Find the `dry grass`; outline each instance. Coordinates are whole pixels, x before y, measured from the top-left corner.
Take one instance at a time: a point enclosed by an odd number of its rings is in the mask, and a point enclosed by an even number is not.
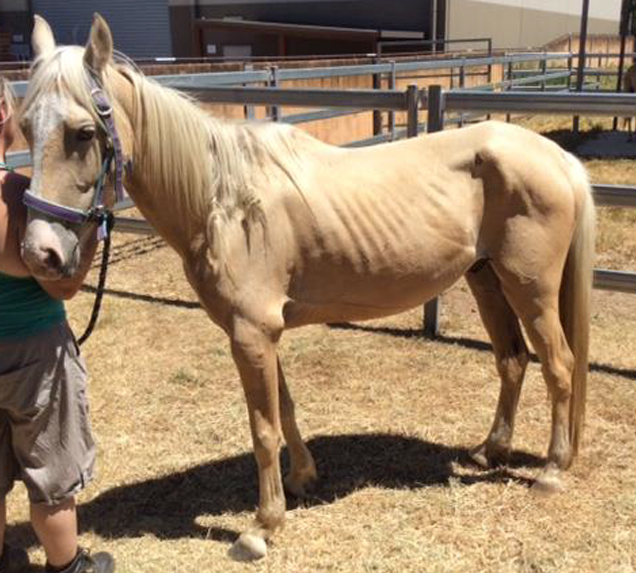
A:
[[[176,256],[157,239],[119,235],[116,242],[107,295],[98,328],[84,348],[92,376],[90,391],[93,426],[99,447],[97,479],[80,498],[81,543],[110,550],[117,557],[119,573],[270,571],[281,572],[464,572],[627,572],[636,570],[636,422],[636,297],[595,291],[588,423],[583,453],[567,477],[567,493],[548,498],[534,497],[527,487],[542,461],[548,441],[549,407],[538,364],[531,364],[520,404],[514,457],[507,468],[483,472],[468,464],[467,449],[485,437],[494,412],[498,383],[489,347],[467,287],[461,282],[443,297],[442,337],[434,342],[419,338],[420,310],[346,329],[315,325],[286,334],[281,353],[298,409],[299,422],[315,455],[322,478],[314,498],[297,506],[291,499],[287,527],[276,537],[267,559],[251,566],[231,562],[226,555],[230,540],[249,523],[256,501],[256,479],[243,394],[223,335],[197,308]],[[633,270],[636,249],[633,212],[600,212],[600,265]],[[9,540],[29,545],[33,562],[43,563],[43,555],[29,530],[24,492],[21,485],[10,498]],[[591,162],[592,177],[605,182],[634,181],[634,165],[622,162]],[[81,293],[68,307],[77,332],[84,327],[94,297]]]

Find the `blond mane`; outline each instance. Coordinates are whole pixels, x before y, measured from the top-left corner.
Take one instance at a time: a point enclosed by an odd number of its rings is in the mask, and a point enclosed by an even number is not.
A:
[[[135,175],[151,187],[159,202],[162,195],[170,195],[170,204],[176,207],[176,216],[195,225],[205,223],[214,227],[241,212],[248,224],[258,221],[265,224],[257,185],[262,188],[263,177],[282,172],[300,192],[301,163],[297,152],[303,145],[321,144],[306,133],[289,126],[262,122],[234,122],[212,117],[200,108],[193,99],[182,93],[165,87],[146,77],[127,62],[118,62],[107,71],[104,91],[117,109],[118,105],[110,89],[108,78],[114,70],[125,75],[133,83],[135,102],[132,124],[135,128],[133,160]],[[69,96],[90,112],[96,122],[101,123],[91,98],[87,70],[83,62],[84,48],[73,46],[63,46],[33,64],[32,77],[22,107],[22,114],[28,110],[40,93],[54,91]]]

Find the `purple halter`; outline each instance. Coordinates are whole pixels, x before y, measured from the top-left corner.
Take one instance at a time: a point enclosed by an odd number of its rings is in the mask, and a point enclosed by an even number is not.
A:
[[[103,240],[108,235],[108,219],[112,214],[104,203],[104,191],[106,179],[111,170],[111,166],[114,160],[114,185],[117,201],[124,200],[123,176],[124,164],[122,146],[114,122],[112,106],[97,78],[90,71],[88,75],[92,99],[97,113],[103,121],[108,137],[108,144],[100,172],[94,186],[95,190],[91,207],[85,211],[64,205],[36,196],[28,189],[24,192],[23,202],[29,208],[36,210],[49,216],[75,224],[84,224],[90,222],[98,222],[98,239]]]

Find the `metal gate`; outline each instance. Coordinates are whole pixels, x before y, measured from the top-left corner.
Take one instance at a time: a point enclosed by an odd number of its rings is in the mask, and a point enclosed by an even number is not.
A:
[[[94,12],[99,12],[107,21],[113,33],[115,49],[133,58],[163,57],[172,56],[172,48],[168,0],[111,0],[107,2],[95,0],[32,0],[33,13],[38,14],[45,18],[51,26],[58,44],[86,44]]]

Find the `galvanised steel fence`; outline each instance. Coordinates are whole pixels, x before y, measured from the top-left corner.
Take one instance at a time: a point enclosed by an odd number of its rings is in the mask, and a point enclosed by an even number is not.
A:
[[[525,114],[619,116],[636,115],[636,95],[609,93],[578,93],[542,91],[546,93],[512,91],[513,76],[499,83],[486,86],[489,90],[502,89],[509,91],[487,91],[483,88],[443,90],[439,85],[423,90],[412,84],[404,90],[385,89],[332,90],[310,89],[284,89],[277,86],[284,80],[386,73],[395,78],[398,72],[442,69],[451,66],[463,69],[474,66],[531,62],[546,62],[568,58],[562,54],[517,54],[484,58],[441,60],[376,64],[327,68],[283,69],[188,75],[161,76],[154,78],[164,85],[196,93],[200,101],[244,105],[248,118],[250,106],[261,105],[271,106],[273,120],[300,123],[365,111],[406,112],[406,127],[354,144],[363,145],[404,137],[414,137],[423,131],[434,132],[444,128],[448,113],[485,115],[490,113]],[[636,207],[636,187],[608,185],[594,185],[595,201],[599,206]],[[636,293],[636,273],[595,269],[594,288]],[[433,300],[425,306],[424,332],[435,337],[439,328],[439,300]],[[125,232],[148,234],[153,232],[146,221],[128,217],[117,217],[115,228]],[[563,72],[549,73],[541,75],[526,75],[520,79],[521,85],[560,79]],[[319,111],[285,116],[279,112],[283,106],[326,108]],[[30,158],[27,152],[9,154],[9,164],[18,167],[30,165]],[[18,95],[24,94],[25,82],[15,82]],[[420,122],[420,110],[427,110],[427,122]],[[267,84],[268,88],[247,86],[254,83]],[[117,206],[122,209],[133,205],[128,201]]]

